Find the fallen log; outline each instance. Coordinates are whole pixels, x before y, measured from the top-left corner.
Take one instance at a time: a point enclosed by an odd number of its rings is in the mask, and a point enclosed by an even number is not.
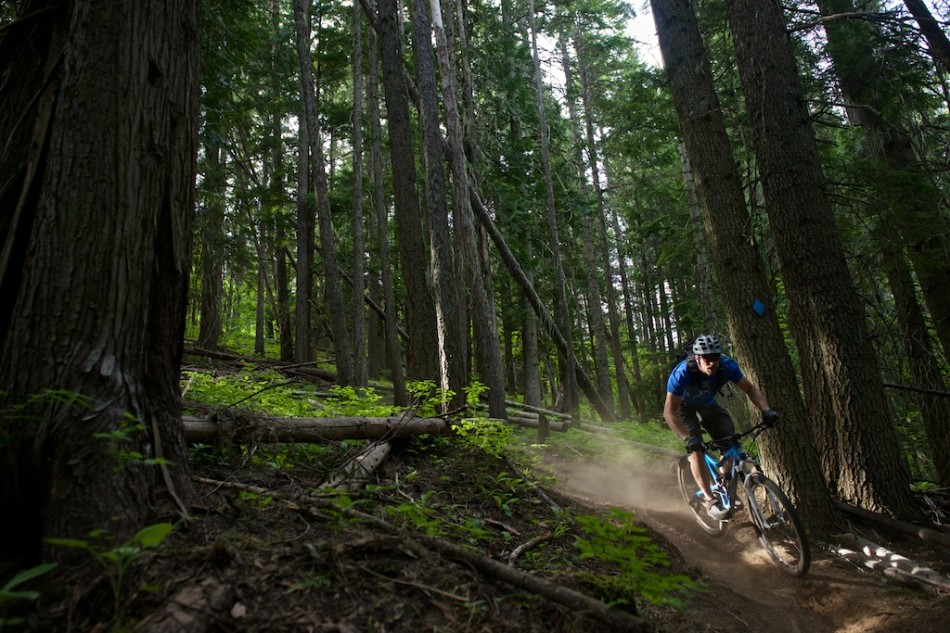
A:
[[[860,508],[841,501],[836,501],[835,506],[843,512],[867,521],[873,522],[901,533],[918,538],[926,542],[938,544],[950,548],[950,536],[936,530],[915,525]]]
[[[539,429],[542,425],[538,419],[512,415],[507,421],[499,418],[488,418],[491,421],[512,423],[525,428]],[[557,422],[547,422],[550,431],[565,432],[570,428],[571,425]]]
[[[857,549],[857,552],[842,548],[838,550],[839,554],[847,558],[854,560],[858,551],[863,559],[863,565],[868,568],[881,571],[886,576],[904,584],[914,585],[934,595],[950,595],[950,578],[928,567],[919,564],[901,555],[891,551],[864,538],[848,533],[840,537],[845,544]]]
[[[372,440],[400,438],[429,434],[440,435],[449,433],[451,428],[448,422],[441,418],[398,417],[378,418],[356,417],[326,418],[268,418],[214,419],[183,416],[182,421],[185,439],[192,442],[209,442],[220,439],[243,443],[321,442],[346,439],[361,440]]]
[[[335,383],[337,379],[336,373],[313,366],[316,362],[298,363],[253,357],[217,350],[208,350],[192,346],[185,346],[185,354],[205,357],[234,363],[251,362],[256,365],[270,367],[278,371],[311,377],[327,382]]]
[[[505,400],[506,406],[538,414],[542,414],[548,417],[570,420],[573,419],[571,415],[566,413],[558,412],[515,401]]]

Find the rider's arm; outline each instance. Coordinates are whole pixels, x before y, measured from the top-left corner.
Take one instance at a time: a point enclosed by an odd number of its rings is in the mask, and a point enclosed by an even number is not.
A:
[[[682,401],[682,397],[667,391],[664,409],[664,417],[667,424],[680,440],[684,439],[688,434],[687,428],[679,419],[677,415],[677,411]]]
[[[738,387],[744,391],[755,406],[763,412],[770,408],[767,400],[763,393],[750,381],[744,377],[737,384]]]

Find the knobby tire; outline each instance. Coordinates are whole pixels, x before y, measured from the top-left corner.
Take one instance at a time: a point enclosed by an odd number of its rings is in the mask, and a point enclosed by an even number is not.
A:
[[[677,479],[683,498],[700,527],[708,534],[715,537],[722,536],[725,532],[728,524],[724,521],[718,521],[709,516],[701,500],[701,494],[697,496],[698,489],[690,467],[688,456],[683,456],[677,463]]]
[[[777,484],[761,473],[754,473],[747,477],[745,483],[748,513],[760,542],[775,564],[786,573],[796,577],[804,576],[810,565],[810,550],[803,524],[789,499]]]

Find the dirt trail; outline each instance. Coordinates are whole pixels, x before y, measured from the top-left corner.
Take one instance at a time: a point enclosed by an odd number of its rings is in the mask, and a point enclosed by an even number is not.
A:
[[[893,632],[934,633],[946,631],[950,615],[950,598],[934,598],[918,590],[900,587],[875,572],[868,572],[835,556],[826,544],[812,542],[812,566],[805,578],[794,578],[777,569],[761,549],[750,524],[737,520],[721,538],[707,536],[695,523],[681,499],[669,461],[645,461],[643,457],[631,457],[616,461],[593,462],[574,460],[559,460],[549,463],[563,492],[591,503],[620,506],[634,511],[639,520],[674,546],[691,567],[696,568],[711,590],[689,607],[707,612],[711,631],[740,630],[775,633],[838,633]]]

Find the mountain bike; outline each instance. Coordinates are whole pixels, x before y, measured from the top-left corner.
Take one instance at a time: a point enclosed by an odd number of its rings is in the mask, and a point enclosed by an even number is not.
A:
[[[761,545],[776,565],[786,573],[799,577],[807,572],[811,559],[809,546],[804,528],[793,505],[781,488],[764,474],[757,460],[744,451],[739,440],[750,435],[752,440],[771,426],[760,423],[746,431],[732,436],[733,443],[717,461],[710,453],[714,449],[721,450],[715,440],[704,442],[704,464],[708,470],[713,494],[717,496],[727,513],[723,520],[715,520],[707,514],[702,490],[698,488],[692,473],[687,455],[681,456],[676,465],[678,483],[685,501],[700,527],[711,536],[722,536],[738,510],[744,506]],[[737,494],[739,490],[743,490],[742,500]]]

